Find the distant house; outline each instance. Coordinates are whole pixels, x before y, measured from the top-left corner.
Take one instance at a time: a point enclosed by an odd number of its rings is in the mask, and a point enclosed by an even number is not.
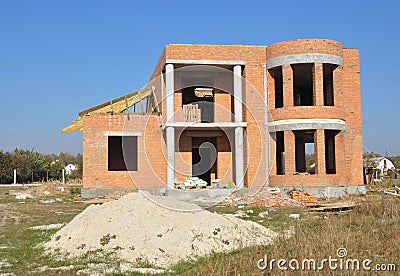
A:
[[[67,165],[66,165],[64,169],[65,169],[65,171],[66,175],[70,175],[72,172],[73,171],[77,170],[79,168],[75,165],[73,164],[69,164]]]
[[[363,159],[364,173],[364,181],[368,184],[373,182],[374,181],[379,181],[386,176],[391,176],[391,173],[396,171],[396,169],[392,161],[389,159],[385,157],[369,157]],[[395,173],[393,178],[397,178],[397,174]]]
[[[371,158],[364,158],[364,167],[367,168],[372,168],[378,170],[379,170],[383,173],[389,170],[394,170],[396,169],[392,161],[389,159],[385,157],[375,157]]]

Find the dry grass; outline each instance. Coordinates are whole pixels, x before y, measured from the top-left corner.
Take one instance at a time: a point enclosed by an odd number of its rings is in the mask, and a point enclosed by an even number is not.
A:
[[[185,263],[179,264],[174,268],[182,274],[191,275],[259,275],[263,272],[257,268],[257,261],[266,254],[269,260],[273,258],[277,260],[281,258],[288,260],[293,259],[301,260],[312,258],[319,260],[330,257],[337,258],[337,248],[346,248],[348,253],[347,258],[363,260],[368,258],[372,260],[371,269],[376,264],[396,264],[396,272],[379,272],[379,275],[397,275],[400,264],[400,199],[395,197],[381,194],[358,198],[356,200],[360,201],[360,205],[348,212],[342,213],[301,213],[301,220],[292,220],[292,224],[287,221],[288,210],[278,210],[273,213],[274,218],[272,224],[279,225],[279,217],[286,222],[282,227],[293,227],[295,233],[289,238],[281,237],[273,245],[247,248],[240,251],[227,254],[218,254],[191,264]],[[358,274],[363,275],[370,275],[377,272],[366,271],[338,270],[334,271],[325,269],[323,274],[344,275]],[[273,270],[264,269],[264,275],[284,274],[275,264]],[[304,270],[292,272],[296,275],[311,275],[318,272]]]
[[[254,221],[278,231],[292,229],[292,234],[289,238],[282,236],[272,245],[247,248],[234,252],[209,256],[192,263],[183,262],[172,267],[179,275],[262,275],[262,271],[257,268],[257,261],[267,253],[268,259],[294,259],[301,260],[311,258],[318,260],[331,256],[337,258],[336,252],[337,248],[346,248],[348,253],[347,258],[363,260],[367,258],[373,261],[371,267],[378,263],[389,264],[396,264],[397,272],[380,272],[379,275],[398,275],[400,263],[400,198],[379,193],[353,199],[361,204],[349,212],[323,213],[311,213],[299,208],[279,208],[271,209],[267,218],[261,219],[257,216],[264,208],[246,208],[241,210],[254,210],[248,219]],[[50,257],[43,255],[43,250],[37,246],[40,242],[48,240],[55,231],[35,231],[26,229],[31,226],[71,221],[74,216],[86,207],[81,203],[76,203],[69,197],[64,197],[62,202],[50,204],[40,204],[37,199],[23,200],[27,203],[18,203],[21,202],[3,194],[8,190],[0,188],[0,246],[8,246],[0,250],[0,260],[7,259],[12,266],[0,268],[0,273],[14,273],[18,275],[25,275],[29,272],[43,266],[56,267],[73,264],[81,267],[89,263],[102,262],[112,266],[116,260],[97,260],[93,258],[83,258],[76,260],[67,260],[57,261]],[[324,275],[375,275],[377,272],[359,271],[332,271],[325,269],[322,273],[307,270],[291,272],[287,270],[286,274],[301,275],[311,275],[315,274]],[[75,275],[77,268],[66,271],[46,271],[35,274],[37,275]],[[275,275],[284,274],[274,264],[275,270],[264,269],[264,275]],[[225,213],[236,212],[236,208],[229,207],[214,209],[214,211]],[[302,217],[298,220],[287,217],[291,213],[299,213]]]
[[[0,274],[5,273],[13,273],[16,275],[25,275],[39,267],[46,266],[58,266],[67,265],[67,262],[61,261],[56,261],[50,257],[43,255],[43,249],[36,246],[40,243],[49,239],[56,230],[41,231],[27,229],[32,226],[45,225],[55,223],[65,223],[70,221],[75,215],[79,213],[86,207],[81,203],[74,203],[71,196],[62,196],[63,201],[51,204],[46,204],[40,203],[38,199],[17,200],[11,196],[5,195],[9,189],[2,187],[0,191],[0,261],[5,260],[12,266],[6,267],[0,265]],[[36,275],[53,275],[49,272],[47,273],[36,273]],[[24,188],[17,188],[22,190]]]

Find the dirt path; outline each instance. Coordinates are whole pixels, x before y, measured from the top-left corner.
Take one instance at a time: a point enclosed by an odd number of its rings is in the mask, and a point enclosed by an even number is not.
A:
[[[2,228],[9,224],[20,224],[21,220],[28,217],[28,216],[21,213],[12,209],[16,208],[12,205],[16,205],[14,204],[0,204],[0,228]]]

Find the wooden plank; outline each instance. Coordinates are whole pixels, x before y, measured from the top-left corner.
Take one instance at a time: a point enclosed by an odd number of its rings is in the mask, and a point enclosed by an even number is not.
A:
[[[153,85],[151,88],[152,98],[153,96],[153,102],[155,106],[157,112],[159,113],[160,111],[158,104],[158,102],[155,91],[155,87]]]
[[[128,120],[130,120],[129,109],[127,98],[125,95],[125,101],[127,116]]]
[[[114,105],[114,107],[118,105],[124,101],[126,96],[128,99],[132,99],[132,103],[130,104],[133,104],[139,101],[138,97],[137,96],[138,92],[141,91],[141,93],[142,97],[146,97],[151,94],[151,90],[149,89],[145,89],[147,90],[143,91],[139,90],[112,100]],[[104,111],[110,109],[110,101],[108,101],[104,103],[85,110],[78,113],[81,117],[87,114],[94,112]],[[119,113],[119,112],[115,110],[114,109],[115,113]]]
[[[145,113],[144,106],[142,100],[141,92],[139,89],[138,95],[141,108],[142,112],[140,113],[144,114]]]
[[[384,191],[385,194],[392,195],[400,197],[400,194],[395,193],[387,191]]]
[[[313,206],[308,206],[308,210],[306,211],[314,211],[318,212],[329,211],[337,211],[348,210],[354,208],[356,205],[356,203],[352,202],[338,202],[340,203],[321,204]]]

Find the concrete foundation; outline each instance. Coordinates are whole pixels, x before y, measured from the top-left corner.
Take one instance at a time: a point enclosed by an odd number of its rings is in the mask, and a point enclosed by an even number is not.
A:
[[[236,191],[232,189],[224,189],[220,188],[195,190],[176,190],[161,188],[155,189],[142,189],[140,190],[146,191],[154,195],[165,196],[171,196],[179,200],[201,204],[202,202],[209,203],[213,201],[213,199],[220,199],[232,195],[242,195],[248,193],[255,193],[257,190],[246,188]],[[308,192],[318,198],[333,198],[341,196],[358,195],[366,195],[366,186],[349,186],[347,187],[325,187],[305,188],[300,190]],[[84,198],[103,196],[116,191],[129,191],[136,192],[140,189],[128,189],[97,188],[95,189],[81,189],[81,196]],[[292,188],[280,188],[281,192],[286,193],[295,189],[294,187]],[[216,200],[215,203],[219,203]]]

